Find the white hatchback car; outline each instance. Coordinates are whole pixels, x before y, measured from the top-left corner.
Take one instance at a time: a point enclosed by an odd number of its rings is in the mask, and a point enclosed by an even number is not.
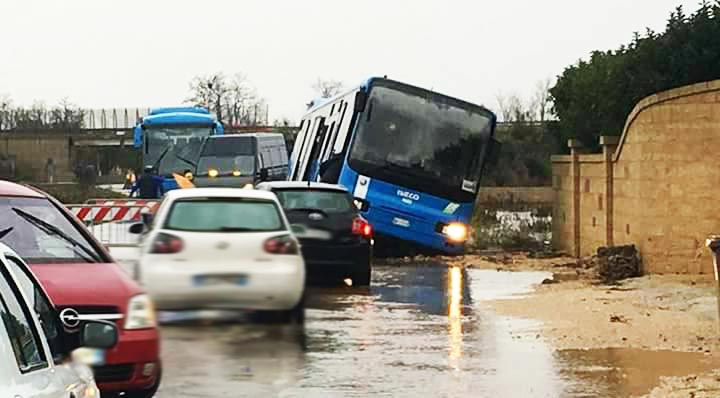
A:
[[[302,322],[304,318],[305,267],[298,242],[292,233],[282,208],[274,194],[250,189],[214,188],[195,188],[170,191],[165,197],[155,216],[144,224],[134,224],[129,231],[143,234],[140,246],[141,252],[137,278],[152,296],[159,310],[228,309],[253,310],[277,320]]]
[[[117,343],[118,333],[116,326],[108,321],[84,320],[65,310],[59,314],[42,287],[23,260],[7,246],[0,242],[0,397],[37,398],[98,398],[100,394],[90,368],[76,359],[81,357],[78,347],[109,349]],[[84,350],[83,358],[96,359],[100,350]]]

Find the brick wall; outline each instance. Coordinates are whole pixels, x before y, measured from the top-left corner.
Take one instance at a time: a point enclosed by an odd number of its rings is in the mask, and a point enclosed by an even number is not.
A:
[[[712,273],[710,252],[702,245],[709,234],[720,232],[720,212],[714,208],[720,197],[720,168],[714,163],[715,141],[720,141],[720,80],[685,87],[654,95],[641,101],[632,112],[621,138],[605,137],[601,138],[602,154],[583,154],[576,141],[570,140],[571,156],[553,156],[553,173],[557,198],[554,208],[554,241],[558,248],[575,255],[582,256],[590,254],[602,245],[631,243],[639,246],[646,273]]]

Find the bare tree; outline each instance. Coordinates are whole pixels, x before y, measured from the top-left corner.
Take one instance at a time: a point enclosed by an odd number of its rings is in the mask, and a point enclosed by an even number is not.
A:
[[[224,104],[228,118],[228,122],[232,125],[253,124],[256,119],[257,111],[261,99],[259,99],[255,89],[251,87],[245,75],[237,73],[229,83],[229,90],[225,99]]]
[[[185,101],[198,106],[204,106],[216,114],[218,121],[223,121],[223,108],[224,100],[230,89],[227,84],[225,75],[220,72],[214,74],[202,76],[197,76],[190,82],[191,97]]]
[[[532,119],[530,107],[524,103],[517,94],[510,94],[498,93],[496,97],[501,117],[503,122],[523,122]]]
[[[550,115],[552,107],[552,102],[550,94],[550,89],[552,86],[553,82],[551,78],[547,78],[537,82],[535,92],[531,100],[532,108],[531,110],[535,120],[542,122],[546,121]]]
[[[84,120],[85,111],[81,109],[70,101],[68,98],[63,98],[56,107],[50,110],[49,120],[49,124],[55,128],[74,129],[81,128],[83,124]]]
[[[214,73],[216,74],[196,77],[190,82],[191,97],[186,102],[206,107],[216,114],[218,120],[234,125],[247,125],[256,123],[260,119],[259,115],[267,109],[264,100],[259,97],[256,91],[250,84],[246,76],[240,73],[236,74],[231,78],[226,77],[223,73]]]
[[[12,101],[8,95],[2,95],[0,98],[0,131],[12,128],[11,127],[12,111]]]
[[[312,87],[322,98],[330,98],[336,95],[340,94],[343,88],[343,83],[339,81],[335,80],[327,80],[318,78]]]
[[[496,101],[498,105],[498,108],[501,120],[504,122],[508,122],[512,115],[508,107],[508,99],[506,95],[502,93],[498,93],[496,96]]]

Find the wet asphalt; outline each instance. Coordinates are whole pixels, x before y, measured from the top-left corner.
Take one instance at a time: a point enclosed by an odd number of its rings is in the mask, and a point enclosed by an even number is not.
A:
[[[509,297],[531,291],[532,285],[549,276],[544,273],[513,273],[432,266],[376,267],[371,288],[312,288],[305,329],[289,326],[251,324],[241,315],[229,313],[193,314],[163,313],[162,346],[164,366],[163,382],[158,397],[396,397],[622,397],[645,393],[656,384],[660,376],[673,375],[672,362],[697,367],[700,357],[691,354],[614,350],[556,352],[542,341],[535,322],[498,316],[488,304],[488,300]]]

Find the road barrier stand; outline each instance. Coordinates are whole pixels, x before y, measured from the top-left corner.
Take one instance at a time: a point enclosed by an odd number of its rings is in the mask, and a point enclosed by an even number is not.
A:
[[[80,221],[84,223],[95,237],[107,247],[133,247],[138,245],[138,236],[129,233],[129,227],[135,223],[142,222],[144,213],[154,213],[159,206],[159,201],[117,200],[92,200],[84,204],[70,204],[66,206]]]
[[[719,328],[720,326],[720,261],[720,235],[710,235],[706,241],[706,246],[713,252],[714,274],[715,275],[718,311],[718,316]]]

